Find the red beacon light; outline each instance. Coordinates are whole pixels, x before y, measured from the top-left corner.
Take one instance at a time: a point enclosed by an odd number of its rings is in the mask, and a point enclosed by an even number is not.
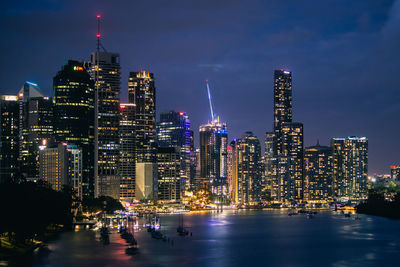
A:
[[[96,37],[99,38],[102,36],[100,34],[96,34]]]
[[[102,17],[100,16],[102,15],[98,14],[96,16],[98,19]]]
[[[180,112],[179,115],[182,116],[185,114],[182,112]]]

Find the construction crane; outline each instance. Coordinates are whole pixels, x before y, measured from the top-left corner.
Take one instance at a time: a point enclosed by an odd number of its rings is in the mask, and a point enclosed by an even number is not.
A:
[[[209,84],[207,79],[206,81],[206,84],[208,96],[210,109],[212,122],[214,122],[214,119],[215,115],[213,111],[213,108],[211,96]]]

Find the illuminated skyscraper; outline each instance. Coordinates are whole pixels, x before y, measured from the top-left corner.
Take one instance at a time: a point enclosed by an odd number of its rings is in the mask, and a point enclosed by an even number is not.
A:
[[[233,200],[235,197],[235,184],[236,186],[234,179],[234,155],[236,139],[234,139],[227,147],[227,175],[228,193],[229,199]]]
[[[157,143],[159,147],[176,147],[180,153],[181,161],[180,167],[181,187],[183,189],[188,189],[190,186],[190,163],[191,141],[190,121],[186,113],[182,112],[168,111],[170,112],[164,112],[160,114],[160,119],[157,125]]]
[[[81,62],[69,60],[67,64],[63,66],[61,71],[59,71],[53,80],[54,98],[53,96],[54,114],[54,136],[56,142],[63,142],[69,145],[75,145],[82,150],[82,192],[83,196],[94,196],[94,103],[95,94],[94,91],[94,85],[93,81]]]
[[[318,142],[317,145],[305,148],[304,159],[304,200],[311,202],[315,202],[319,203],[328,201],[332,200],[333,194],[333,166],[332,147],[320,146]]]
[[[226,178],[227,176],[227,140],[228,136],[226,124],[216,120],[211,123],[200,126],[200,183],[202,184],[197,187],[206,187],[211,190],[213,194],[221,196],[228,196],[228,191]]]
[[[124,201],[132,202],[134,200],[135,196],[136,160],[135,162],[135,105],[127,103],[128,104],[120,104],[120,110],[121,114],[119,130],[120,138],[120,143],[119,147],[120,153],[119,163],[120,183],[120,199]]]
[[[298,201],[302,200],[303,196],[303,157],[304,153],[303,130],[303,123],[292,122],[290,123],[282,123],[282,153],[277,157],[284,157],[288,158],[289,166],[289,180],[285,181],[287,188],[280,192],[286,191],[284,198],[287,201],[291,201],[295,200]]]
[[[340,197],[352,198],[357,199],[366,197],[367,193],[368,165],[368,139],[365,137],[358,137],[350,136],[346,138],[334,138],[331,140],[331,144],[333,151],[333,183],[335,196]]]
[[[78,197],[82,199],[82,151],[75,145],[68,145],[65,143],[59,143],[56,145],[47,147],[40,150],[39,155],[40,168],[39,169],[39,178],[49,184],[54,190],[61,191],[64,185],[71,186]]]
[[[0,183],[12,181],[16,181],[20,179],[19,172],[18,160],[19,152],[19,110],[18,97],[13,95],[2,95],[0,98]]]
[[[136,119],[135,139],[136,155],[136,161],[140,163],[156,163],[156,91],[153,73],[142,71],[137,72],[131,72],[129,76],[128,90],[129,102],[136,105],[136,109],[135,113]]]
[[[276,173],[276,156],[274,151],[276,140],[274,132],[266,132],[265,139],[265,145],[264,162],[265,160],[264,167],[265,165],[264,172],[264,180],[262,184],[262,196],[263,200],[276,199],[278,188],[278,183]]]
[[[233,145],[233,178],[232,180],[233,184],[232,188],[234,192],[233,195],[233,201],[237,204],[256,204],[260,201],[261,187],[261,179],[262,175],[260,167],[261,157],[261,147],[258,138],[251,132],[247,132]]]
[[[275,70],[274,75],[274,129],[276,141],[275,144],[275,155],[278,155],[282,153],[283,140],[282,139],[282,124],[292,122],[292,74],[290,71],[282,70]]]
[[[119,176],[118,172],[119,152],[119,125],[120,83],[120,56],[116,53],[102,52],[98,51],[91,54],[90,71],[91,77],[95,82],[96,105],[95,150],[95,164],[96,196],[106,195],[118,199],[119,195]]]
[[[18,94],[19,99],[20,111],[20,153],[19,157],[21,174],[25,179],[32,180],[37,180],[39,176],[39,147],[49,143],[53,135],[53,103],[51,98],[45,96],[41,93],[40,89],[36,84],[29,82],[25,82]]]
[[[180,147],[159,147],[157,153],[158,182],[157,184],[158,190],[158,200],[168,202],[173,201],[171,202],[179,201],[181,197],[181,176],[180,178],[182,168],[181,165],[182,164]]]

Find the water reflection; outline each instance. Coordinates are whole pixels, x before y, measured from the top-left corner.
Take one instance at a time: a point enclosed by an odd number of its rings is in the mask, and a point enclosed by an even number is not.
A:
[[[62,234],[59,239],[49,245],[51,252],[44,257],[33,259],[32,266],[173,266],[308,266],[391,265],[391,261],[397,258],[400,252],[400,222],[374,217],[363,216],[360,221],[327,212],[319,213],[311,220],[301,215],[288,217],[287,212],[277,211],[226,211],[222,212],[184,214],[184,224],[194,235],[180,236],[176,233],[180,215],[166,215],[160,216],[162,226],[161,231],[168,237],[169,242],[153,239],[147,231],[140,229],[134,233],[139,245],[139,253],[133,256],[125,255],[126,243],[115,230],[110,236],[110,245],[104,247],[99,240],[99,234],[92,231],[71,232]],[[143,225],[147,220],[143,217],[138,224]]]

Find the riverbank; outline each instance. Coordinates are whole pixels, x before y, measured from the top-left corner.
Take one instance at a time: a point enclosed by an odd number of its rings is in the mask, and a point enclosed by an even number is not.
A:
[[[1,245],[0,250],[0,260],[8,260],[22,256],[31,253],[36,249],[44,246],[44,242],[37,240],[33,240],[29,243],[24,243],[14,244],[8,240],[8,237],[0,237],[0,241]]]
[[[400,219],[400,196],[396,196],[394,200],[386,200],[383,194],[372,192],[369,196],[367,200],[361,203],[356,207],[357,213],[378,216],[383,217],[391,219],[396,219],[396,220]]]

